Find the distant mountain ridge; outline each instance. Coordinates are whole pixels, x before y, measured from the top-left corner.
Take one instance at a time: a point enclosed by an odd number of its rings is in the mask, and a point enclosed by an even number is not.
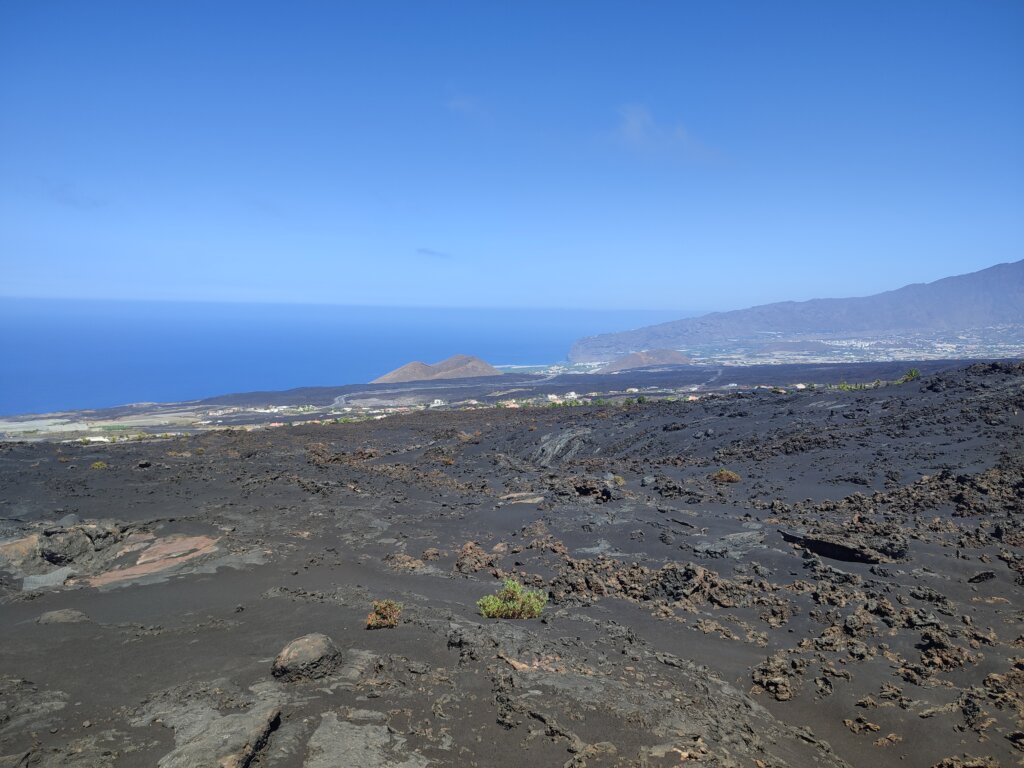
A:
[[[598,369],[595,373],[602,374],[659,366],[672,365],[684,365],[693,362],[690,358],[675,350],[665,349],[657,349],[631,353],[619,358]]]
[[[403,383],[407,382],[481,377],[502,375],[500,371],[481,359],[467,355],[455,355],[433,365],[415,361],[404,365],[370,382],[374,384],[389,383]]]
[[[951,332],[1001,325],[1024,325],[1024,259],[924,284],[911,284],[899,289],[866,297],[843,299],[817,299],[801,302],[781,302],[664,323],[624,332],[598,335],[581,339],[573,345],[568,358],[574,362],[608,361],[625,354],[648,349],[690,349],[704,345],[729,342],[770,343],[803,339],[812,334],[824,338],[870,336],[892,334]]]

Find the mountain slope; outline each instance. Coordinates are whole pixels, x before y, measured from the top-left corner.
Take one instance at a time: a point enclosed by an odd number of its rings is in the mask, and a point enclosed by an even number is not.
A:
[[[431,380],[469,378],[502,375],[500,371],[479,358],[466,355],[456,355],[436,364],[431,365],[416,361],[402,366],[374,380],[369,383],[401,383],[413,381],[427,381]]]
[[[678,365],[685,365],[693,360],[677,351],[668,349],[656,349],[628,354],[615,360],[599,369],[594,373],[603,374],[655,366]]]
[[[602,361],[635,351],[656,348],[684,349],[721,342],[783,340],[810,334],[833,338],[895,333],[948,332],[1009,324],[1024,324],[1024,264],[1023,260],[925,284],[912,284],[899,289],[866,297],[846,299],[818,299],[802,302],[781,302],[665,323],[620,333],[605,334],[582,339],[573,346],[569,358],[574,362]]]

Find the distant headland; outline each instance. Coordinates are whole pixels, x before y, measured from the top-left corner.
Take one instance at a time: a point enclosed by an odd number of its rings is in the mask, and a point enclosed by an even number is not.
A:
[[[414,381],[426,381],[444,379],[458,379],[501,375],[502,372],[480,358],[462,354],[452,356],[438,363],[431,365],[416,361],[408,363],[370,382],[374,384],[393,383],[402,383]]]

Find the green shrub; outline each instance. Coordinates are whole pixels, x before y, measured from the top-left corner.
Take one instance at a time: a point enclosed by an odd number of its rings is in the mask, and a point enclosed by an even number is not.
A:
[[[741,478],[739,474],[733,471],[723,468],[722,468],[710,476],[711,480],[717,483],[737,483],[741,481]]]
[[[494,595],[488,595],[480,599],[477,604],[481,614],[488,618],[523,619],[535,618],[540,616],[547,601],[547,597],[543,592],[526,589],[514,579],[509,579],[504,582],[502,589]]]
[[[403,605],[393,600],[388,599],[379,601],[373,601],[373,611],[367,616],[366,627],[368,629],[394,628],[398,625]]]
[[[96,470],[104,470],[108,469],[108,464],[103,461],[94,461],[90,466],[91,469]]]

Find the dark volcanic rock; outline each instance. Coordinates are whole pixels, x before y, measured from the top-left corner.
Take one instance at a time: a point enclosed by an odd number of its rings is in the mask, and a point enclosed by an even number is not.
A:
[[[273,676],[288,682],[319,679],[332,674],[342,662],[342,653],[330,638],[320,633],[313,633],[293,640],[284,647],[273,662],[272,671]]]
[[[290,768],[332,768],[336,765],[590,766],[680,765],[844,768],[850,766],[1015,765],[1021,755],[1024,676],[1021,589],[1024,565],[1024,364],[979,365],[899,385],[847,391],[827,386],[830,367],[736,369],[728,380],[782,387],[617,406],[427,411],[370,422],[313,424],[95,445],[0,443],[0,755],[13,765],[137,768],[228,764]],[[544,594],[548,602],[536,621],[481,618],[476,603],[508,577]],[[387,633],[365,632],[367,611],[380,599],[403,604],[402,624]],[[457,390],[485,402],[521,385],[504,380]],[[289,644],[267,674],[267,652],[308,627],[324,631]],[[719,486],[709,477],[724,466],[743,479]],[[145,575],[121,590],[103,586],[132,573]],[[818,388],[794,391],[792,381],[818,382]],[[59,591],[21,589],[60,582]],[[687,387],[716,374],[703,368]]]
[[[37,623],[42,624],[58,624],[85,623],[90,621],[89,617],[82,612],[74,609],[58,609],[60,610],[49,611],[42,614],[37,618]]]
[[[271,734],[280,724],[280,710],[276,707],[264,707],[241,713],[212,718],[199,733],[159,760],[158,768],[208,768],[213,765],[219,768],[248,768],[261,750],[266,746]]]
[[[467,542],[462,547],[455,564],[455,569],[461,573],[475,573],[489,567],[493,566],[495,559],[494,555],[486,553],[476,542]]]
[[[841,539],[840,537],[823,534],[815,535],[802,535],[780,531],[779,532],[785,541],[796,544],[820,556],[841,561],[865,563],[877,563],[890,562],[889,558],[867,545],[854,539]]]

